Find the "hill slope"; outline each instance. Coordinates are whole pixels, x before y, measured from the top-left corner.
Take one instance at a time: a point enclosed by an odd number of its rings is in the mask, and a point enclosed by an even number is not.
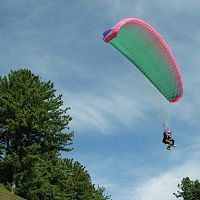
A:
[[[13,194],[9,191],[1,187],[0,188],[0,200],[26,200]]]

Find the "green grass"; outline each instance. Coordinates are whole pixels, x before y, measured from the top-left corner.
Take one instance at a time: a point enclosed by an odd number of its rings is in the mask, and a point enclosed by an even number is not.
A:
[[[3,188],[0,186],[0,200],[26,200],[13,194],[9,191],[7,189]]]

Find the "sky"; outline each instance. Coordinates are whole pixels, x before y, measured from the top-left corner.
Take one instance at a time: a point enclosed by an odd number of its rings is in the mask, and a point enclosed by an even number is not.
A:
[[[200,179],[200,149],[199,145],[200,141],[199,129],[200,107],[199,77],[200,73],[200,25],[200,0],[170,0],[166,1],[154,0],[98,0],[0,0],[0,76],[6,76],[10,71],[25,68],[30,69],[34,74],[39,75],[43,81],[51,80],[54,84],[57,94],[62,94],[65,107],[71,107],[70,114],[73,118],[69,128],[75,132],[73,145],[74,151],[62,153],[63,157],[73,158],[85,166],[91,176],[93,183],[106,188],[106,193],[111,195],[113,200],[175,200],[173,193],[178,190],[177,186],[183,178],[188,176],[193,180]],[[168,104],[134,66],[114,48],[102,41],[102,32],[112,27],[121,20],[129,17],[138,18],[145,21],[156,29],[166,41],[173,53],[178,63],[182,75],[184,86],[184,98],[176,104]],[[177,146],[169,152],[161,141],[163,128],[160,116],[164,116],[173,133]]]

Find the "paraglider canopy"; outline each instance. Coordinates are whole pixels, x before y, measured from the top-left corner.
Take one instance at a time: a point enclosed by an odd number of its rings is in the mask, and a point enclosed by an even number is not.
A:
[[[181,76],[179,68],[177,63],[170,49],[166,43],[160,35],[155,29],[145,22],[136,18],[128,18],[119,22],[114,28],[106,30],[103,34],[103,40],[107,43],[109,43],[117,49],[137,67],[150,81],[160,92],[169,102],[177,102],[182,98],[183,94],[183,85]]]

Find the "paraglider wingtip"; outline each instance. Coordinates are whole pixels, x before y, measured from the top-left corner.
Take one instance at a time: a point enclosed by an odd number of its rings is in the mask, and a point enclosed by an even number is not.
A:
[[[169,100],[169,102],[175,103],[182,99],[183,97],[184,96],[180,96],[175,99]]]

